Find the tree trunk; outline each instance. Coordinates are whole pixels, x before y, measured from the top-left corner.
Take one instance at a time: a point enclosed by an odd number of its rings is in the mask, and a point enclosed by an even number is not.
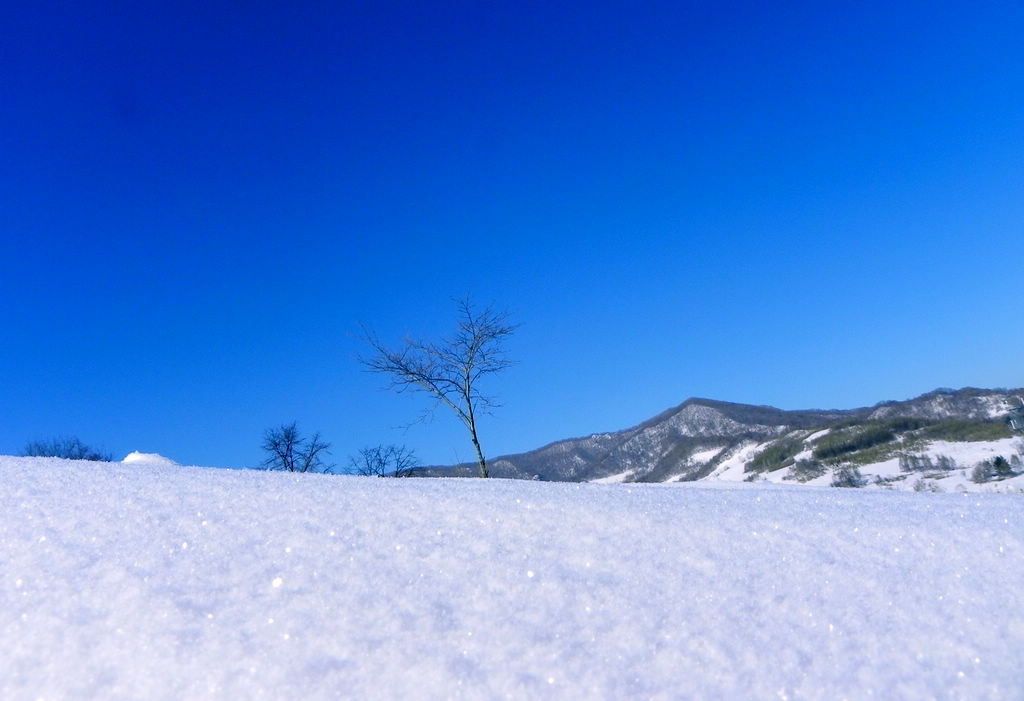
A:
[[[470,426],[471,439],[476,452],[479,468],[479,476],[483,478],[488,478],[489,476],[486,461],[476,434],[475,426]]]

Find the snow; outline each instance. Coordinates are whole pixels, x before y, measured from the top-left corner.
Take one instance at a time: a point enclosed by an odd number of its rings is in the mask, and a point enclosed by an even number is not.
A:
[[[695,452],[689,459],[689,463],[694,464],[705,464],[709,462],[721,453],[723,448],[719,446],[707,450]]]
[[[766,445],[749,441],[740,444],[727,456],[710,476],[711,480],[742,481],[750,475],[745,472],[745,465],[759,453]]]
[[[632,469],[604,477],[591,480],[592,483],[597,484],[613,484],[625,482],[627,478],[633,475],[634,471]]]
[[[169,467],[178,465],[178,463],[157,453],[144,453],[137,451],[133,451],[126,456],[121,462],[125,464],[145,464]]]
[[[691,469],[695,466],[705,465],[713,460],[721,454],[725,449],[722,445],[708,449],[695,452],[687,459],[685,464],[688,469],[684,471],[669,475],[660,481],[668,482],[675,481],[686,475],[691,474]]]
[[[832,428],[826,428],[815,432],[807,436],[804,440],[808,443],[812,443],[825,436],[832,432]]]
[[[1024,496],[1000,494],[923,494],[762,484],[597,485],[496,480],[399,480],[27,458],[0,459],[0,699],[297,699],[937,698],[1004,699],[1024,697],[1024,611],[1019,596],[1024,586]]]
[[[1012,455],[1021,451],[1024,446],[1021,438],[1005,438],[997,440],[982,442],[965,442],[931,441],[928,446],[927,454],[933,456],[945,455],[953,459],[960,467],[972,467],[983,461],[992,459],[1000,455],[1008,458]]]

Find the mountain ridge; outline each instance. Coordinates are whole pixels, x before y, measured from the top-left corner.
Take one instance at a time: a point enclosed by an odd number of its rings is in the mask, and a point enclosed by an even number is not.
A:
[[[745,459],[743,470],[758,472],[750,466],[756,455],[786,438],[808,440],[813,434],[840,426],[836,431],[850,433],[855,446],[868,440],[856,438],[858,432],[880,424],[891,425],[884,442],[903,443],[904,438],[918,439],[911,433],[944,421],[995,423],[1012,409],[1024,389],[984,389],[967,387],[956,390],[940,388],[907,400],[885,400],[872,406],[847,409],[809,409],[787,410],[765,405],[754,405],[697,397],[693,397],[627,429],[558,440],[527,452],[495,457],[489,461],[493,477],[558,481],[694,481],[708,477],[729,460]],[[469,464],[446,467],[426,467],[420,473],[426,476],[451,476],[471,473]],[[819,449],[813,443],[799,444],[809,456]],[[915,419],[913,430],[899,423],[899,419]],[[834,460],[828,464],[837,469],[843,460]],[[750,455],[740,455],[745,446]]]

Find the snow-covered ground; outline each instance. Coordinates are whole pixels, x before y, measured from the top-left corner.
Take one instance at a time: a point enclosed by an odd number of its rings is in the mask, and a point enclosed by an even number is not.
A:
[[[7,699],[539,699],[707,698],[812,699],[1024,699],[1024,496],[999,494],[922,494],[761,484],[582,485],[492,480],[398,480],[204,469],[152,463],[114,464],[0,456],[0,698]]]

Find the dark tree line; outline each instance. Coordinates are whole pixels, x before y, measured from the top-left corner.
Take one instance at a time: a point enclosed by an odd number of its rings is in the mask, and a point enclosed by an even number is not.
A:
[[[54,457],[79,460],[102,461],[110,462],[113,458],[110,454],[93,448],[85,444],[78,437],[57,437],[52,439],[30,441],[26,446],[23,452],[24,456],[33,457]]]

